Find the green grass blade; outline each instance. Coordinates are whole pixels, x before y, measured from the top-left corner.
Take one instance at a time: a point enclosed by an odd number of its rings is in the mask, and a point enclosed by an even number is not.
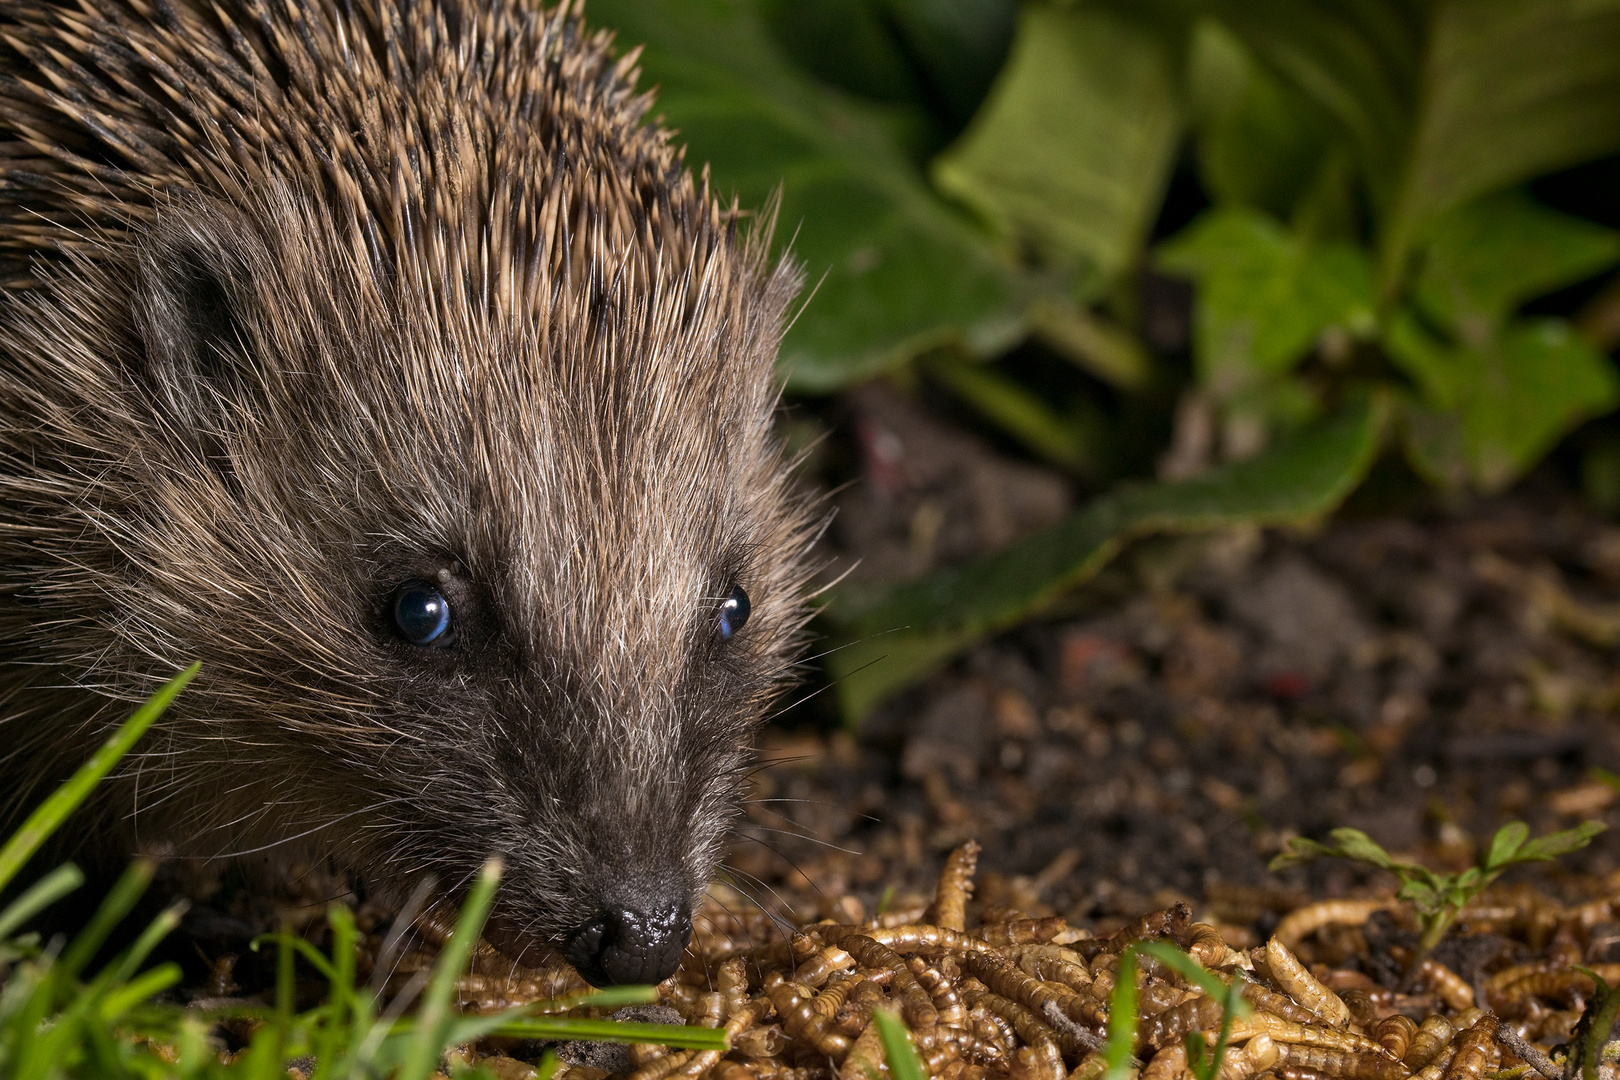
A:
[[[37,913],[82,885],[84,881],[84,875],[75,864],[69,863],[60,866],[30,887],[7,906],[0,914],[0,940],[6,939],[20,926]]]
[[[1103,1056],[1107,1066],[1102,1080],[1126,1080],[1131,1069],[1138,1024],[1138,997],[1136,983],[1136,953],[1139,946],[1130,946],[1123,952],[1117,969],[1115,985],[1110,997],[1106,1042],[1103,1048]]]
[[[27,861],[167,708],[174,698],[198,672],[201,663],[194,663],[177,675],[134,712],[80,768],[33,812],[0,850],[0,890],[9,884]]]
[[[918,1056],[907,1029],[896,1014],[888,1009],[879,1008],[874,1010],[872,1018],[877,1027],[891,1075],[894,1080],[926,1080],[927,1074]]]
[[[626,985],[534,1002],[523,1007],[531,1014],[552,1014],[586,1006],[614,1009],[633,1005],[658,1003],[659,997],[656,987],[648,985]]]
[[[105,896],[90,920],[69,945],[60,962],[60,969],[70,976],[74,976],[84,969],[112,932],[130,911],[148,887],[155,872],[156,863],[149,859],[137,859],[132,862]]]
[[[184,974],[177,964],[165,963],[142,974],[107,994],[102,999],[97,1013],[103,1022],[111,1023],[136,1006],[180,981]]]
[[[135,974],[141,964],[160,941],[178,926],[183,915],[190,905],[188,900],[181,899],[170,904],[151,921],[134,943],[117,958],[109,968],[97,977],[96,984],[111,988],[121,986]]]
[[[444,1046],[444,1036],[452,1017],[450,1006],[455,987],[489,912],[501,875],[501,862],[495,858],[484,863],[463,906],[454,931],[442,949],[416,1019],[416,1028],[395,1080],[425,1080],[434,1069]]]
[[[511,1020],[494,1029],[494,1034],[517,1038],[602,1041],[607,1042],[658,1044],[681,1049],[728,1050],[725,1032],[721,1029],[600,1019],[540,1016]]]

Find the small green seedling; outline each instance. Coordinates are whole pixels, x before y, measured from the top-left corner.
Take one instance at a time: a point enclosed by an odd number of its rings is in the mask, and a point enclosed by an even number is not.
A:
[[[1137,1039],[1139,1014],[1136,975],[1138,955],[1146,955],[1170,968],[1223,1006],[1221,1025],[1213,1048],[1209,1047],[1202,1032],[1189,1032],[1186,1041],[1189,1069],[1198,1080],[1215,1080],[1226,1051],[1234,1019],[1247,1015],[1252,1009],[1241,995],[1241,983],[1235,980],[1228,982],[1209,972],[1187,953],[1166,941],[1132,944],[1122,953],[1110,999],[1106,1042],[1101,1050],[1107,1067],[1102,1080],[1126,1080],[1134,1063],[1133,1053]]]
[[[1600,822],[1588,821],[1577,826],[1530,841],[1528,826],[1523,822],[1511,822],[1498,830],[1477,865],[1455,875],[1440,874],[1416,863],[1399,862],[1362,831],[1345,827],[1331,831],[1332,845],[1301,838],[1290,839],[1287,851],[1273,859],[1268,868],[1274,871],[1329,856],[1347,858],[1394,872],[1403,884],[1396,896],[1413,904],[1422,933],[1413,969],[1443,938],[1464,906],[1511,866],[1530,862],[1549,861],[1585,847],[1608,826]]]

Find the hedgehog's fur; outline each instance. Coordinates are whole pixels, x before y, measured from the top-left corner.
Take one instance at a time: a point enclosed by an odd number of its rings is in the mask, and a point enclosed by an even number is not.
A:
[[[103,845],[217,858],[255,852],[334,854],[375,887],[400,888],[431,872],[449,894],[491,853],[507,862],[499,910],[531,935],[555,940],[601,904],[696,895],[712,872],[736,804],[747,742],[796,645],[810,518],[772,436],[772,361],[797,279],[790,264],[769,261],[764,229],[744,238],[646,113],[633,68],[569,6],[547,12],[520,0],[0,0],[0,530],[0,728],[11,820],[82,760],[133,704],[193,659],[204,667],[100,801]],[[384,608],[398,583],[450,569],[454,646],[419,650],[393,636]],[[753,618],[731,642],[719,640],[716,607],[736,582],[753,598]]]

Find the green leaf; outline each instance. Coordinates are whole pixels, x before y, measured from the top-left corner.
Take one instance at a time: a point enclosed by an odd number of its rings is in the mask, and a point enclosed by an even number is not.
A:
[[[1588,277],[1620,258],[1620,233],[1544,208],[1519,192],[1510,192],[1471,201],[1442,217],[1427,233],[1415,295],[1422,308],[1476,345],[1489,340],[1502,320],[1522,302]]]
[[[828,615],[844,626],[847,644],[828,655],[828,670],[837,683],[845,716],[855,722],[891,692],[927,674],[973,640],[1013,625],[1045,608],[1069,589],[1098,572],[1130,539],[1156,532],[1189,532],[1242,523],[1275,524],[1307,520],[1332,510],[1359,482],[1377,453],[1385,410],[1381,399],[1351,404],[1339,415],[1311,427],[1256,458],[1183,482],[1121,488],[1047,529],[997,553],[914,582],[879,590],[868,585],[834,591]]]
[[[545,1040],[585,1040],[624,1043],[647,1043],[702,1050],[728,1050],[726,1033],[723,1029],[602,1019],[537,1016],[529,1018],[508,1020],[492,1030],[495,1034],[515,1038]]]
[[[1431,11],[1419,100],[1407,163],[1384,236],[1382,266],[1386,288],[1402,273],[1408,250],[1427,222],[1473,197],[1620,149],[1620,3],[1615,0],[1437,0]]]
[[[1405,0],[1208,0],[1204,7],[1240,36],[1264,65],[1332,120],[1341,137],[1352,149],[1376,207],[1392,204],[1405,156],[1422,62],[1424,27],[1421,6]]]
[[[1371,265],[1360,249],[1341,243],[1314,244],[1289,233],[1273,219],[1253,210],[1233,208],[1211,210],[1157,249],[1155,259],[1161,269],[1191,278],[1196,284],[1194,350],[1201,381],[1220,399],[1230,398],[1264,378],[1286,372],[1302,359],[1324,330],[1337,326],[1364,333],[1373,325],[1375,300]]]
[[[1523,320],[1509,326],[1498,339],[1481,348],[1445,344],[1424,331],[1412,316],[1402,313],[1392,320],[1383,337],[1389,357],[1421,387],[1427,412],[1416,417],[1420,439],[1407,441],[1416,469],[1438,483],[1463,475],[1484,492],[1498,491],[1514,481],[1580,420],[1608,412],[1620,399],[1620,383],[1609,360],[1576,335],[1559,319]]]
[[[1286,219],[1317,173],[1328,141],[1320,120],[1305,98],[1294,92],[1258,63],[1240,37],[1217,21],[1205,18],[1194,28],[1188,63],[1188,98],[1199,137],[1195,144],[1201,180],[1218,206],[1249,206]]]
[[[1529,836],[1529,826],[1520,820],[1503,825],[1495,834],[1485,860],[1485,869],[1492,870],[1508,865],[1515,857]]]
[[[1530,841],[1520,848],[1513,861],[1522,862],[1551,860],[1585,847],[1599,834],[1607,829],[1607,824],[1595,821],[1587,821],[1571,829],[1558,832]]]
[[[1133,261],[1156,210],[1172,164],[1181,121],[1166,43],[1151,29],[1119,12],[1098,6],[1025,6],[1011,54],[989,97],[960,141],[937,159],[932,173],[939,188],[977,210],[1008,238],[1039,252],[1054,264],[1077,269],[1081,295],[1095,296]]]
[[[1338,854],[1336,849],[1304,837],[1292,837],[1287,840],[1285,851],[1273,857],[1268,864],[1268,871],[1274,872],[1297,865],[1301,865],[1325,857],[1333,857]]]
[[[1394,867],[1395,863],[1385,850],[1362,831],[1346,827],[1333,829],[1330,834],[1337,846],[1337,854],[1381,868],[1390,869]]]
[[[1138,996],[1136,982],[1137,963],[1136,958],[1137,946],[1130,946],[1122,953],[1116,972],[1115,984],[1110,995],[1107,1022],[1107,1036],[1101,1053],[1107,1068],[1101,1080],[1126,1080],[1130,1073],[1138,1026]]]
[[[0,849],[0,889],[4,888],[39,847],[62,823],[166,709],[173,699],[198,672],[200,664],[194,663],[169,681],[117,728],[84,764],[31,814]]]
[[[873,1011],[872,1018],[877,1025],[891,1077],[895,1080],[924,1080],[928,1075],[922,1064],[912,1043],[909,1032],[897,1015],[888,1009],[878,1008]]]
[[[1437,910],[1442,906],[1441,892],[1426,882],[1415,879],[1407,879],[1397,893],[1397,898],[1413,903],[1420,911],[1429,912]]]
[[[988,245],[987,238],[931,192],[904,145],[919,119],[905,110],[859,101],[819,83],[793,65],[772,37],[757,4],[746,0],[592,0],[591,18],[616,28],[625,46],[643,43],[643,82],[660,86],[656,108],[679,133],[694,167],[708,162],[716,191],[735,194],[746,208],[763,206],[780,186],[779,241],[791,239],[814,295],[787,333],[778,366],[795,389],[818,393],[871,375],[940,344],[959,343],[978,355],[998,351],[1023,334],[1019,311],[1030,286]]]

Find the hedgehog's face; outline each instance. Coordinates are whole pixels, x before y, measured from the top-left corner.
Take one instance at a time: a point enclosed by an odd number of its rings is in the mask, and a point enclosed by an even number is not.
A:
[[[325,223],[308,219],[276,238],[205,206],[150,242],[137,297],[139,335],[171,430],[172,459],[158,464],[144,587],[171,597],[173,648],[206,664],[171,728],[221,798],[202,823],[224,830],[217,847],[236,848],[316,835],[377,883],[396,887],[431,873],[454,896],[490,854],[507,864],[490,935],[516,956],[541,943],[562,950],[591,982],[659,981],[673,971],[690,932],[690,911],[723,851],[754,726],[787,667],[799,625],[806,525],[770,436],[770,363],[788,283],[721,266],[731,284],[697,302],[665,282],[657,296],[610,297],[551,311],[547,327],[355,287],[353,264],[305,250]],[[243,775],[232,744],[259,746],[257,779]]]

